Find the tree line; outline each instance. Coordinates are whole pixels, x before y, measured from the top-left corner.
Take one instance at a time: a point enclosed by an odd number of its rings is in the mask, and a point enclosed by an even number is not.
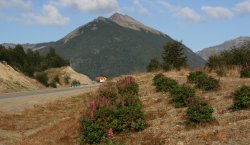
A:
[[[250,44],[246,44],[238,48],[235,47],[228,51],[225,51],[218,55],[214,55],[209,57],[207,65],[208,66],[212,69],[220,69],[224,67],[238,66],[242,68],[249,67],[250,63]]]
[[[57,54],[56,53],[54,48],[50,48],[49,52],[45,55],[41,55],[38,51],[27,50],[27,52],[26,53],[21,45],[17,45],[13,48],[8,48],[8,49],[1,45],[0,46],[0,61],[4,61],[6,62],[16,70],[23,72],[24,74],[32,77],[34,76],[34,72],[40,72],[50,68],[55,68],[64,66],[68,66],[70,64],[69,61],[63,58]]]
[[[241,68],[241,70],[247,69],[250,76],[250,43],[247,43],[238,48],[234,47],[231,50],[225,51],[217,55],[210,56],[206,64],[206,66],[210,68],[210,70],[214,70],[220,72],[221,72],[226,69],[232,67],[237,66]],[[184,55],[182,51],[183,50],[182,43],[177,41],[171,41],[167,43],[166,43],[164,47],[163,48],[164,50],[162,54],[162,59],[163,61],[161,62],[156,58],[151,59],[147,67],[147,71],[152,72],[150,71],[154,71],[161,70],[162,69],[166,71],[170,70],[175,69],[179,70],[182,67],[186,67],[187,65],[187,59]]]
[[[174,41],[169,41],[171,42],[167,42],[163,47],[163,49],[162,58],[163,62],[161,62],[156,58],[152,58],[149,63],[147,67],[147,70],[148,72],[155,71],[163,69],[163,70],[167,71],[175,69],[180,70],[181,67],[187,67],[187,57],[184,55],[183,50],[184,49],[183,46],[182,42]]]

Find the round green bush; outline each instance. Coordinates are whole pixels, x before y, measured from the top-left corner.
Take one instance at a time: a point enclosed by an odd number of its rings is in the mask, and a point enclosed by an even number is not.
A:
[[[208,76],[203,72],[199,71],[195,71],[197,72],[190,72],[188,77],[187,78],[187,79],[189,83],[194,83],[194,84],[198,83],[200,78],[204,78]]]
[[[250,67],[249,67],[242,69],[240,73],[241,74],[240,77],[243,78],[250,78]]]
[[[235,91],[233,95],[234,95],[234,101],[233,108],[237,110],[240,109],[245,109],[250,107],[250,86],[242,86],[241,88]]]
[[[178,85],[177,81],[174,80],[168,77],[166,77],[162,74],[159,74],[155,76],[153,80],[153,85],[156,86],[157,91],[167,92],[171,92],[171,89],[172,91],[175,87],[179,86]]]
[[[183,107],[187,107],[188,104],[187,99],[191,97],[194,97],[195,95],[195,91],[192,89],[188,87],[182,86],[178,87],[180,86],[176,87],[173,90],[172,88],[171,95],[171,102],[174,103],[175,107],[178,108]]]
[[[205,102],[201,100],[197,97],[195,97],[193,102],[190,102],[190,103],[187,110],[187,123],[190,124],[197,124],[197,123],[213,121],[214,119],[212,115],[213,111],[214,111],[212,107]]]
[[[104,137],[105,133],[99,125],[91,122],[91,120],[83,120],[81,121],[81,125],[80,142],[83,145],[87,144],[86,143],[90,144],[99,143],[102,139]]]
[[[206,91],[218,89],[220,87],[219,82],[220,81],[213,78],[214,77],[209,76],[203,72],[191,72],[187,78],[188,82],[191,83],[195,84],[195,87],[203,90]]]

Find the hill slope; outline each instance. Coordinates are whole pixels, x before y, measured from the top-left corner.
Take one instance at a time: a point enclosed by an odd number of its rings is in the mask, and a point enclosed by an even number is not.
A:
[[[79,81],[80,84],[91,84],[92,82],[92,80],[87,76],[86,75],[75,72],[71,67],[67,66],[68,67],[55,68],[51,68],[45,71],[48,76],[49,80],[49,84],[53,79],[53,78],[57,76],[59,77],[59,81],[61,86],[66,86],[70,85],[70,82],[75,81],[73,80],[78,81]],[[66,84],[65,79],[68,78],[68,84]]]
[[[44,88],[44,86],[39,83],[35,80],[28,77],[24,75],[23,74],[16,71],[11,67],[8,65],[0,62],[0,93],[15,92],[21,91],[36,90],[42,88]]]
[[[112,77],[129,73],[133,71],[145,71],[150,59],[154,57],[161,58],[161,54],[165,43],[174,39],[158,31],[148,27],[128,16],[116,13],[109,18],[100,17],[89,23],[76,29],[60,40],[50,44],[49,46],[56,48],[56,52],[70,60],[71,66],[77,71],[85,74],[93,78],[99,75],[107,75],[108,77]],[[188,57],[188,63],[191,67],[198,66],[202,66],[205,62],[202,58],[193,52],[188,47],[183,46],[185,55]],[[44,48],[39,51],[46,53],[49,48]]]
[[[234,47],[238,48],[239,47],[245,44],[245,43],[249,43],[250,41],[250,37],[244,36],[246,37],[239,37],[235,39],[226,41],[224,43],[214,46],[203,49],[202,50],[197,52],[197,54],[201,56],[203,59],[208,60],[209,57],[213,55],[217,55],[224,51],[230,50]]]
[[[214,145],[246,145],[250,144],[249,136],[250,136],[249,126],[250,114],[250,110],[231,111],[229,108],[233,102],[232,93],[239,87],[243,85],[250,85],[249,79],[244,79],[232,77],[221,77],[220,80],[221,87],[219,91],[205,92],[197,90],[197,95],[207,101],[215,110],[213,115],[216,119],[215,123],[210,123],[193,126],[186,126],[185,122],[186,108],[174,108],[172,104],[170,104],[170,95],[166,93],[157,92],[155,88],[152,84],[152,80],[156,73],[146,73],[142,74],[138,74],[134,76],[139,85],[140,98],[147,123],[146,129],[138,133],[130,133],[115,137],[113,139],[119,139],[126,145],[201,145],[205,144]],[[78,139],[80,127],[80,123],[79,121],[82,116],[82,112],[88,99],[89,94],[71,98],[32,109],[28,110],[20,115],[16,115],[0,114],[0,129],[9,131],[2,136],[4,137],[9,135],[10,137],[2,141],[8,141],[13,144],[30,145],[38,145],[46,143],[57,144],[79,144]],[[169,72],[163,74],[176,80],[180,84],[185,84],[188,72]],[[23,133],[20,137],[16,135]]]

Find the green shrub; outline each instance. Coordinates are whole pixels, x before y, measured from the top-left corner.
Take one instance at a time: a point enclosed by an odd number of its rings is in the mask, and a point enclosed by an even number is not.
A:
[[[155,76],[153,79],[153,85],[156,87],[157,91],[163,91],[162,87],[163,89],[163,83],[165,76],[161,73],[156,75]]]
[[[196,87],[201,89],[205,91],[214,90],[219,88],[219,81],[210,76],[206,77],[204,77],[200,78],[197,84],[196,83]]]
[[[189,103],[187,111],[187,123],[190,124],[197,124],[197,123],[213,121],[214,119],[212,115],[213,111],[214,111],[212,107],[205,102],[201,100],[197,97],[196,97],[189,99]]]
[[[195,84],[198,83],[200,78],[204,78],[208,76],[203,72],[199,71],[195,71],[197,72],[190,72],[188,77],[187,78],[188,82],[191,83]]]
[[[135,81],[133,77],[129,76],[124,78],[123,78],[117,81],[117,85],[118,89],[119,92],[122,96],[131,94],[136,95],[138,95],[139,90],[139,86],[138,85]]]
[[[73,80],[71,84],[71,87],[78,86],[80,85],[80,82],[77,80]]]
[[[250,67],[248,67],[243,69],[242,69],[240,73],[240,77],[243,78],[250,78]]]
[[[36,73],[35,78],[35,79],[47,87],[48,85],[49,87],[48,81],[48,77],[46,73],[44,72],[38,72],[40,73]]]
[[[118,98],[119,94],[118,89],[116,85],[116,83],[112,82],[107,82],[103,84],[100,86],[100,87],[98,91],[99,95],[99,96],[107,98],[112,100],[113,102]]]
[[[234,101],[233,108],[237,110],[238,109],[245,109],[250,107],[250,86],[242,86],[241,88],[235,91],[233,95],[234,95]]]
[[[153,80],[153,82],[154,80],[153,85],[156,86],[157,91],[170,92],[171,92],[171,90],[178,86],[178,83],[174,80],[170,78],[166,77],[162,74],[159,74],[155,76]]]
[[[135,129],[139,131],[144,130],[145,126],[145,121],[140,118],[135,121],[136,125],[135,123]]]
[[[88,100],[87,110],[82,120],[82,125],[80,134],[81,144],[88,144],[104,142],[111,136],[108,133],[111,131],[112,136],[121,133],[125,131],[139,131],[144,129],[146,124],[144,119],[144,115],[141,110],[141,106],[138,94],[138,86],[132,77],[126,77],[121,79],[116,83],[107,82],[107,83],[101,86],[98,92],[98,97],[94,97],[94,100]]]
[[[57,88],[57,83],[56,82],[52,82],[48,85],[53,88]]]
[[[147,67],[147,71],[150,72],[157,71],[161,69],[161,64],[157,58],[152,58],[154,59],[151,59]]]
[[[105,133],[99,125],[97,124],[91,123],[93,122],[89,119],[82,119],[81,123],[81,127],[80,142],[83,145],[85,145],[87,143],[91,144],[98,143],[104,138]]]
[[[191,72],[187,78],[188,82],[190,83],[194,83],[196,88],[202,89],[202,90],[206,91],[218,89],[220,87],[219,82],[220,81],[213,78],[214,77],[209,76],[206,74],[202,72]]]
[[[174,87],[176,88],[172,89],[171,94],[171,102],[174,103],[175,107],[178,108],[183,107],[187,107],[188,103],[187,101],[190,97],[194,97],[195,95],[195,91],[192,89],[188,87],[180,86],[182,87]]]

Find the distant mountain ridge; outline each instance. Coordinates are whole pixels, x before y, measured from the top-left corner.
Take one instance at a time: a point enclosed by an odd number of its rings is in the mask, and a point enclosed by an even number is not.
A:
[[[61,39],[55,42],[48,43],[44,45],[39,44],[39,47],[32,47],[43,53],[47,53],[50,47],[54,47],[57,53],[70,60],[71,66],[77,71],[85,74],[93,78],[99,75],[107,75],[108,77],[112,77],[136,71],[146,71],[146,67],[150,60],[152,58],[156,57],[160,59],[165,43],[174,40],[167,35],[159,31],[149,27],[126,15],[116,13],[109,18],[100,17],[84,25],[79,27]],[[188,63],[191,67],[202,66],[206,63],[201,57],[196,54],[190,49],[183,45],[184,50],[183,50],[188,59]]]
[[[238,37],[238,38],[226,41],[224,43],[214,46],[203,49],[202,50],[197,52],[197,54],[201,56],[203,59],[208,60],[209,57],[213,55],[217,55],[224,51],[230,50],[235,47],[235,48],[242,47],[240,46],[247,44],[245,43],[250,43],[250,37],[248,36],[240,36],[242,37]]]
[[[31,43],[21,44],[23,47],[26,52],[28,49],[34,50],[38,50],[46,47],[54,43],[55,42],[46,42],[44,43],[30,44]],[[6,48],[8,49],[9,48],[13,48],[17,45],[19,44],[11,43],[2,43],[4,44],[0,44],[2,45]]]

